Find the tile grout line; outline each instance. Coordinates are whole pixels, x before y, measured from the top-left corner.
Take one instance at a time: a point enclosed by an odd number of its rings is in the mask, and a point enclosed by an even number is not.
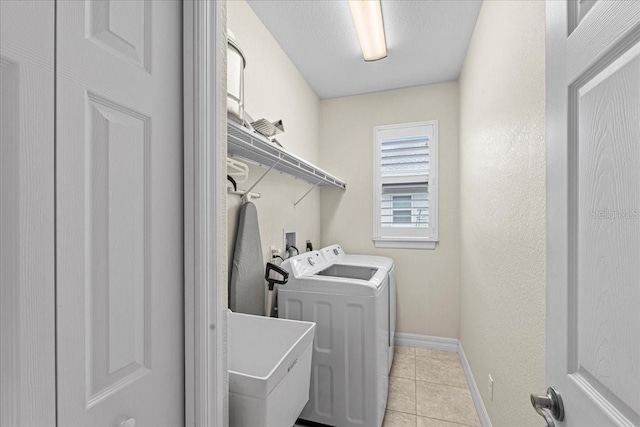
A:
[[[425,383],[439,385],[450,387],[453,387],[462,389],[469,390],[469,387],[467,386],[463,386],[448,384],[442,382],[430,381],[421,380],[417,380],[415,381]]]
[[[394,412],[399,413],[410,415],[418,416],[417,415],[417,414],[397,409],[386,409],[386,411]]]
[[[423,418],[427,418],[435,420],[442,421],[447,423],[452,424],[455,426],[470,427],[474,427],[473,425],[462,423],[452,421],[444,419],[426,416],[419,416]]]
[[[396,413],[415,416],[416,418],[416,422],[417,422],[419,418],[423,418],[440,421],[445,422],[452,425],[452,426],[469,427],[475,427],[475,426],[471,424],[467,424],[458,422],[430,416],[418,415],[402,411],[396,410],[386,410],[386,412]],[[294,427],[298,427],[298,425],[294,425]],[[300,427],[302,427],[301,424]]]
[[[455,426],[470,427],[474,427],[473,425],[469,424],[462,423],[445,419],[430,416],[413,414],[411,413],[395,409],[387,409],[386,412],[393,412],[403,414],[416,416],[416,422],[418,418],[427,418],[429,419],[441,421],[451,424]],[[298,426],[293,426],[296,427]]]
[[[415,418],[416,426],[417,427],[418,423],[418,416],[419,418],[417,407],[418,409],[418,405],[417,388],[417,382],[418,381],[414,382],[415,387],[416,399],[416,408],[415,410],[416,414]]]

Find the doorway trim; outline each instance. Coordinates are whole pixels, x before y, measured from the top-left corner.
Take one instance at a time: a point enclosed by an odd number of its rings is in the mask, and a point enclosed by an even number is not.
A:
[[[184,109],[184,156],[185,194],[184,199],[185,255],[185,426],[223,427],[228,425],[228,384],[226,372],[226,314],[227,310],[226,281],[227,272],[226,257],[226,200],[224,191],[226,178],[226,98],[222,96],[226,71],[226,41],[225,2],[213,0],[185,0],[183,13]]]

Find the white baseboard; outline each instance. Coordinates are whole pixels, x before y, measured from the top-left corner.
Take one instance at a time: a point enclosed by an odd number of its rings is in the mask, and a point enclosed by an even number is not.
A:
[[[458,355],[464,371],[472,398],[482,427],[492,427],[492,425],[485,406],[480,394],[477,384],[473,376],[470,366],[463,349],[462,344],[458,340]]]
[[[463,349],[462,345],[458,339],[413,334],[401,333],[395,332],[395,345],[444,351],[457,353],[463,368],[469,387],[470,392],[482,427],[492,427],[487,411],[474,378],[469,364]]]
[[[415,334],[401,333],[395,332],[395,344],[401,346],[406,346],[433,350],[437,350],[458,353],[458,340],[454,338],[449,338],[421,335]]]

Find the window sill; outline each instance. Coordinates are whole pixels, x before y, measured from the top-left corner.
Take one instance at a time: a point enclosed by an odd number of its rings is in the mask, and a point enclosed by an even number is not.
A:
[[[397,238],[396,239],[390,238],[379,239],[374,238],[373,240],[376,248],[410,249],[417,249],[434,250],[436,247],[437,240],[420,240],[410,239],[412,240]]]

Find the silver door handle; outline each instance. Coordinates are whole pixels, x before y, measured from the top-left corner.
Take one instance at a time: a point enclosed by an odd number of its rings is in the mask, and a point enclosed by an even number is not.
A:
[[[562,399],[560,395],[552,386],[547,389],[547,395],[535,395],[531,394],[531,402],[536,412],[544,418],[548,427],[555,427],[554,419],[561,421],[564,419],[564,408]]]

